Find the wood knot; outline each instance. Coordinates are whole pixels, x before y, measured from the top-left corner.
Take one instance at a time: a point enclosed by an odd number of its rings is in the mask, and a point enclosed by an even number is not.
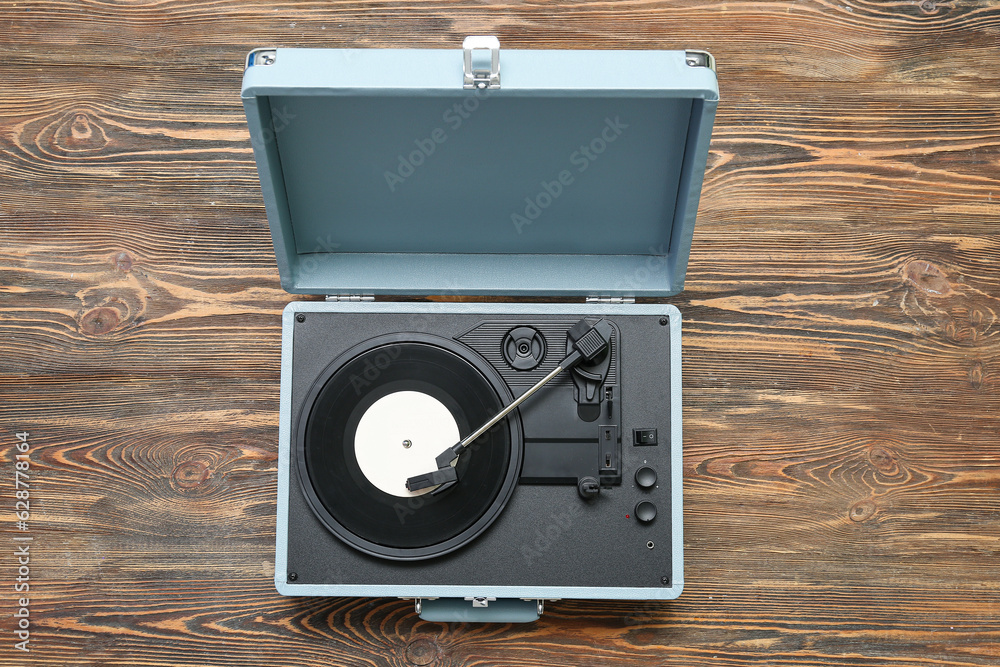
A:
[[[412,665],[425,666],[436,662],[440,654],[440,650],[436,642],[428,638],[419,638],[412,641],[406,646],[405,653],[406,660]]]
[[[969,378],[971,386],[976,390],[980,390],[983,386],[984,372],[984,366],[982,362],[977,360],[972,363],[969,372]]]
[[[877,508],[873,500],[867,499],[856,503],[849,509],[849,517],[851,521],[858,522],[864,522],[871,518],[876,512]]]
[[[237,448],[198,444],[191,444],[175,452],[173,461],[177,461],[169,477],[169,483],[172,489],[179,494],[190,497],[210,495],[224,488],[227,478],[227,473],[231,468],[232,464],[240,458],[240,452]]]
[[[911,283],[926,293],[937,296],[946,295],[952,293],[952,287],[945,273],[937,266],[925,261],[910,261],[903,268],[903,279]]]
[[[933,14],[937,9],[936,3],[931,0],[923,0],[919,6],[921,11],[926,14]]]
[[[123,273],[127,273],[131,271],[133,261],[130,255],[127,252],[123,251],[113,257],[113,265],[116,271]]]
[[[115,329],[120,323],[120,315],[117,309],[105,306],[101,306],[92,309],[83,315],[80,321],[80,328],[83,333],[90,335],[97,336],[106,335]]]
[[[75,140],[81,140],[90,139],[93,134],[93,129],[90,124],[88,116],[82,112],[75,115],[70,126],[70,136]]]
[[[191,489],[199,486],[205,482],[210,477],[211,473],[209,467],[204,461],[196,460],[188,460],[177,465],[172,473],[172,477],[175,484],[182,489]]]
[[[896,458],[891,451],[884,447],[880,446],[873,446],[868,453],[868,459],[872,466],[881,472],[887,475],[894,476],[899,473],[899,466]]]
[[[950,340],[958,344],[970,346],[977,345],[989,330],[993,323],[993,318],[987,318],[979,308],[955,307],[948,314],[942,316],[944,322],[943,333]]]
[[[83,111],[77,111],[69,114],[56,126],[50,140],[55,148],[70,153],[98,151],[103,149],[108,143],[108,138],[103,128],[87,113]]]

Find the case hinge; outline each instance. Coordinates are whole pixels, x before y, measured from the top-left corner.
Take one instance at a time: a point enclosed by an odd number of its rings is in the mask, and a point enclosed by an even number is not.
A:
[[[369,302],[374,301],[374,295],[350,294],[339,294],[335,295],[326,295],[325,300],[329,302]]]
[[[463,42],[464,69],[463,88],[468,89],[500,89],[499,40],[494,36],[467,36]],[[490,64],[489,69],[476,69],[473,65],[473,50],[489,50]]]
[[[603,304],[635,304],[635,297],[615,296],[588,296],[585,300],[586,303]]]

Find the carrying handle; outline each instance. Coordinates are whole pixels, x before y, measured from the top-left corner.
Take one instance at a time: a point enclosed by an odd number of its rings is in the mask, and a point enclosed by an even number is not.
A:
[[[542,600],[478,598],[433,598],[415,600],[415,609],[421,620],[437,622],[468,622],[523,623],[537,621],[545,608]]]

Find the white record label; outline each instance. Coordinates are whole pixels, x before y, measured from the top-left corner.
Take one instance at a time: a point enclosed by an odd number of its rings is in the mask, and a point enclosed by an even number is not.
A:
[[[360,469],[370,483],[385,493],[399,497],[415,497],[432,491],[434,487],[411,492],[405,488],[405,482],[409,477],[437,470],[436,456],[460,440],[457,422],[451,412],[442,402],[427,394],[415,391],[401,391],[389,394],[379,399],[368,408],[360,419],[355,436],[355,454]]]

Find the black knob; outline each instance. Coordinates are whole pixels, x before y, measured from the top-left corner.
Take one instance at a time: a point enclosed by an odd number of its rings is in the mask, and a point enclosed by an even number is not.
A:
[[[589,500],[600,494],[600,484],[597,479],[591,476],[586,476],[578,479],[578,492],[581,497]]]
[[[657,476],[655,470],[648,466],[643,466],[638,468],[635,474],[635,480],[638,486],[645,489],[653,488],[657,481]]]
[[[646,501],[640,501],[635,507],[635,515],[638,520],[643,523],[650,523],[655,517],[657,512],[656,507],[652,502]]]

